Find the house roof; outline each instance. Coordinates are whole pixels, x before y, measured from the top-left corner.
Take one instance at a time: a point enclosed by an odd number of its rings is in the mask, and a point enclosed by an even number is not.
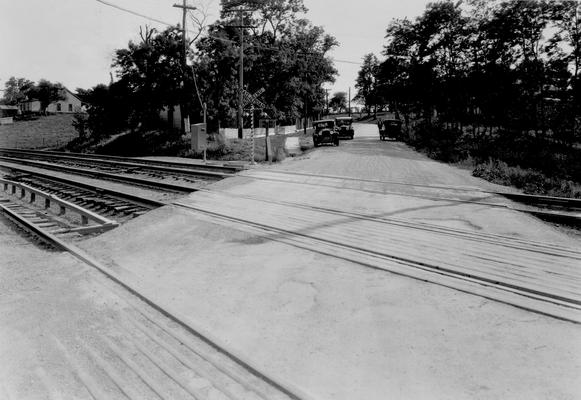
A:
[[[0,105],[0,110],[17,110],[20,109],[16,106],[4,105]]]

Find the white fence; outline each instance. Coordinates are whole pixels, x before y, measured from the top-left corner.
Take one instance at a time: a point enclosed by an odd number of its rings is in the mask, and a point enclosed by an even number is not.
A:
[[[297,132],[297,128],[294,124],[290,126],[278,126],[273,129],[269,129],[269,135],[271,134],[288,135]],[[238,138],[238,128],[223,128],[219,130],[220,135],[221,135],[228,139],[234,139]],[[264,137],[266,134],[266,128],[255,128],[255,137]],[[243,138],[249,138],[251,133],[251,129],[243,129]]]

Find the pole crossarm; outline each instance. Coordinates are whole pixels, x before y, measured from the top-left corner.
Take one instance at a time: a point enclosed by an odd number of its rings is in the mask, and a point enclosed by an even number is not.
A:
[[[179,8],[187,10],[197,10],[197,7],[186,5],[174,4],[173,7],[178,8]]]

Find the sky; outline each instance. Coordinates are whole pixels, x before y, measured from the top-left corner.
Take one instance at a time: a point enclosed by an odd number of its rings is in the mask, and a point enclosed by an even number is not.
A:
[[[12,76],[23,77],[35,81],[45,79],[55,82],[60,82],[73,91],[77,88],[87,88],[110,81],[111,64],[114,50],[126,47],[129,40],[138,40],[139,27],[147,24],[153,27],[164,28],[161,24],[112,8],[95,0],[0,0],[0,35],[3,39],[0,49],[0,89],[4,88],[5,81]],[[366,54],[372,52],[379,56],[383,47],[386,26],[394,18],[414,18],[422,13],[428,1],[424,0],[303,0],[309,11],[306,16],[314,25],[323,26],[326,32],[336,37],[340,44],[330,55],[336,60],[335,65],[339,72],[336,83],[327,85],[331,92],[352,90],[352,96],[356,95],[354,86],[362,57]],[[180,0],[107,0],[107,2],[174,25],[181,21],[181,10],[171,6]],[[193,5],[203,5],[207,6],[210,22],[218,17],[219,0],[188,0]]]

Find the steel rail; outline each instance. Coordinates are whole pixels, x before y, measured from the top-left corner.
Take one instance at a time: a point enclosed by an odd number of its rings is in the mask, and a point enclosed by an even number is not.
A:
[[[212,171],[219,176],[221,173],[226,175],[240,171],[242,167],[223,165],[201,164],[195,164],[158,160],[153,160],[128,157],[113,156],[93,154],[32,150],[25,150],[0,148],[0,154],[13,154],[30,155],[48,158],[53,158],[57,157],[63,159],[91,161],[96,163],[99,162],[116,162],[129,164],[147,169],[171,170],[172,167],[183,173],[188,173],[181,170],[190,171],[194,174],[213,176]]]
[[[306,244],[295,244],[295,246],[334,257],[347,260],[366,267],[378,270],[385,271],[431,283],[487,298],[533,312],[576,323],[581,323],[581,305],[578,301],[528,288],[484,277],[475,276],[468,273],[462,273],[439,266],[391,255],[304,233],[296,232],[249,220],[203,209],[190,204],[178,202],[173,202],[174,206],[226,221],[243,225],[264,232],[282,235],[271,240],[287,243],[285,238],[289,238],[289,243],[296,239],[306,239],[310,242]],[[547,310],[529,305],[518,299],[506,298],[498,292],[534,300],[546,305],[551,305],[559,308]],[[324,251],[313,247],[312,242],[338,249],[342,249],[360,255],[357,257],[343,256],[334,251]],[[379,265],[365,260],[369,258],[394,262],[394,266]],[[488,294],[483,288],[491,288],[495,290],[495,295]],[[453,281],[441,281],[442,276]],[[454,282],[461,282],[460,286]]]
[[[433,232],[443,235],[460,237],[479,242],[486,242],[506,247],[518,249],[524,249],[538,253],[554,255],[579,259],[581,262],[581,251],[552,244],[532,241],[507,236],[477,232],[473,232],[417,222],[394,218],[379,217],[371,215],[336,209],[328,207],[264,198],[252,195],[236,194],[225,191],[219,190],[200,189],[199,192],[210,193],[215,193],[234,198],[241,198],[258,201],[265,203],[280,205],[301,209],[310,210],[362,220],[372,221],[388,225],[400,226],[411,229]]]
[[[59,177],[44,173],[38,172],[32,172],[26,169],[20,169],[19,167],[9,167],[9,169],[23,173],[27,176],[37,176],[47,180],[63,183],[71,186],[89,190],[99,194],[104,194],[125,200],[129,200],[137,205],[144,206],[147,208],[158,208],[167,205],[167,203],[144,197],[124,192],[114,190],[95,185],[77,181],[75,180]],[[0,164],[0,169],[4,167]]]
[[[78,168],[59,165],[42,162],[4,157],[0,156],[0,161],[4,161],[12,163],[22,164],[34,166],[40,168],[47,169],[79,175],[102,178],[106,178],[110,180],[141,185],[142,186],[151,187],[161,189],[166,189],[178,192],[187,193],[195,192],[197,189],[192,187],[145,179],[120,175],[97,171]],[[0,168],[10,168],[10,166],[0,165]]]
[[[0,210],[9,218],[41,238],[45,242],[60,250],[68,253],[85,264],[95,269],[106,277],[120,286],[155,310],[171,320],[189,333],[205,342],[213,348],[235,362],[256,377],[267,383],[277,390],[294,400],[314,400],[314,397],[296,387],[292,383],[286,382],[283,378],[262,372],[260,367],[244,357],[239,355],[225,343],[214,337],[209,333],[189,322],[184,322],[190,319],[168,310],[151,298],[141,292],[137,284],[129,284],[124,278],[73,244],[67,243],[23,218],[17,214],[0,204]]]
[[[512,210],[532,214],[544,220],[557,223],[562,223],[576,226],[581,224],[581,214],[567,214],[554,211],[537,210],[513,207],[512,205],[501,203],[493,203],[477,200],[469,200],[423,194],[402,193],[395,191],[354,188],[339,186],[326,183],[321,183],[293,181],[287,179],[274,177],[260,176],[249,174],[238,174],[237,176],[253,179],[258,181],[262,180],[287,183],[300,185],[321,186],[333,188],[340,190],[355,190],[383,195],[387,194],[425,199],[436,201],[444,201],[461,204],[471,204]],[[504,192],[491,192],[474,189],[474,190],[464,188],[452,187],[448,187],[448,189],[458,191],[475,192],[483,194],[498,195],[504,195]],[[297,174],[314,177],[340,179],[356,181],[361,181],[355,178],[345,178],[322,175],[308,174]],[[406,186],[413,186],[439,189],[444,187],[438,186],[420,185],[397,183]],[[363,180],[368,182],[389,184],[391,182],[385,181]],[[293,173],[283,173],[283,175],[293,175]],[[577,201],[577,199],[568,199],[570,200]],[[272,172],[279,173],[274,171],[267,171]]]
[[[437,189],[462,192],[478,192],[478,193],[499,195],[516,201],[533,205],[543,204],[566,208],[573,210],[581,210],[581,199],[541,195],[536,195],[499,191],[494,191],[475,187],[440,185],[418,184],[396,181],[386,181],[370,179],[364,179],[340,176],[324,174],[315,174],[302,172],[282,171],[269,170],[268,173],[295,176],[303,176],[317,178],[323,178],[372,183],[380,183],[401,186],[415,187],[429,189]],[[241,174],[246,177],[253,177],[252,175],[246,174]],[[255,177],[255,179],[260,179],[260,177]]]

